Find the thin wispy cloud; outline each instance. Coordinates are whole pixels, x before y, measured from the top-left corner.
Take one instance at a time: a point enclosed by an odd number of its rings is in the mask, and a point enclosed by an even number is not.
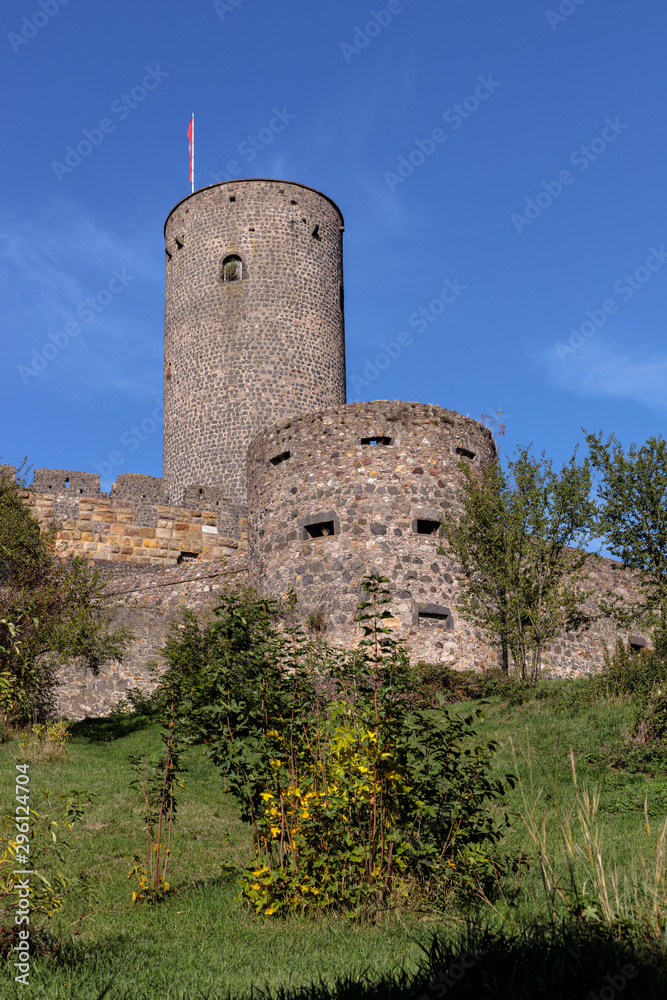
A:
[[[0,223],[6,238],[0,242],[0,301],[7,363],[28,392],[36,384],[68,399],[89,400],[102,390],[137,396],[152,391],[143,376],[144,364],[137,363],[150,348],[143,302],[155,302],[155,322],[158,329],[161,321],[159,302],[162,294],[161,259],[145,238],[106,229],[72,203],[61,202],[34,218],[5,212]],[[64,332],[69,327],[76,326],[80,332],[68,338]]]
[[[592,342],[583,347],[563,362],[551,351],[548,360],[548,380],[554,387],[574,392],[582,396],[627,399],[661,411],[667,410],[667,354],[646,350],[633,351],[617,349]]]

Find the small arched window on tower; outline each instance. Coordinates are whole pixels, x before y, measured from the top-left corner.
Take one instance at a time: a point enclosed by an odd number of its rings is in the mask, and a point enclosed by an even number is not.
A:
[[[242,280],[243,274],[243,264],[241,258],[237,255],[229,255],[223,260],[222,269],[222,279],[225,284]]]

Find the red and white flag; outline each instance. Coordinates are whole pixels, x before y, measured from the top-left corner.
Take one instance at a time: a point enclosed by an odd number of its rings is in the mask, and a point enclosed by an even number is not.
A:
[[[189,123],[188,132],[190,163],[190,181],[192,194],[194,191],[194,112]]]

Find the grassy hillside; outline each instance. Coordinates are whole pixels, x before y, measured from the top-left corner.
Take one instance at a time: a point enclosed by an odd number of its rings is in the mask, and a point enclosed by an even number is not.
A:
[[[520,780],[501,807],[512,817],[500,854],[521,862],[516,872],[503,875],[487,902],[449,898],[441,914],[428,912],[415,894],[413,906],[369,924],[334,918],[273,920],[257,917],[238,899],[237,872],[251,858],[247,835],[230,814],[215,771],[201,747],[188,751],[169,877],[175,891],[156,908],[132,905],[128,871],[144,844],[143,812],[136,790],[130,788],[129,752],[146,749],[146,719],[75,723],[67,762],[30,764],[33,806],[39,808],[39,790],[86,790],[97,797],[69,838],[61,869],[88,882],[96,901],[69,901],[51,928],[63,944],[58,954],[33,960],[29,992],[34,997],[94,999],[112,982],[107,996],[172,1000],[198,997],[249,996],[252,987],[296,997],[339,997],[540,996],[584,997],[607,986],[606,975],[624,978],[622,996],[661,996],[658,970],[642,964],[635,946],[599,937],[583,946],[599,902],[599,888],[584,849],[569,858],[561,828],[570,821],[573,839],[586,845],[576,814],[572,750],[580,805],[584,791],[600,790],[598,814],[588,832],[600,842],[606,890],[613,902],[613,879],[622,895],[652,850],[646,828],[645,801],[654,841],[667,816],[667,773],[659,753],[633,753],[632,735],[638,710],[632,700],[615,698],[589,703],[578,695],[588,682],[549,682],[538,686],[525,700],[489,698],[478,734],[500,743],[495,766],[498,773],[514,772]],[[519,928],[551,913],[548,889],[559,913],[566,907],[557,885],[575,885],[581,896],[580,940],[541,941],[538,931],[523,936]],[[476,958],[461,980],[441,980],[426,968],[429,948],[436,966],[454,968],[458,938],[473,923],[504,929],[511,939],[484,938],[485,958]],[[15,739],[0,745],[0,765],[9,779],[2,785],[2,813],[14,810],[12,779],[19,746]],[[0,987],[1,997],[26,996],[6,968]],[[501,984],[501,977],[522,969],[521,993]],[[158,750],[158,728],[151,724],[149,742]],[[536,837],[544,843],[544,867],[539,865]],[[631,963],[636,973],[627,980],[619,970]],[[451,706],[453,712],[469,711],[470,702]],[[530,810],[537,824],[530,836]],[[568,961],[574,971],[562,977]]]

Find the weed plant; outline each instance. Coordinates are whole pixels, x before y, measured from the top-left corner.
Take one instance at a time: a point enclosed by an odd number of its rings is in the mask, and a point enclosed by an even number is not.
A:
[[[21,760],[29,763],[52,762],[58,761],[65,762],[68,758],[68,750],[67,745],[70,738],[70,731],[69,724],[65,719],[56,722],[30,725],[22,734],[19,740],[19,755]]]

